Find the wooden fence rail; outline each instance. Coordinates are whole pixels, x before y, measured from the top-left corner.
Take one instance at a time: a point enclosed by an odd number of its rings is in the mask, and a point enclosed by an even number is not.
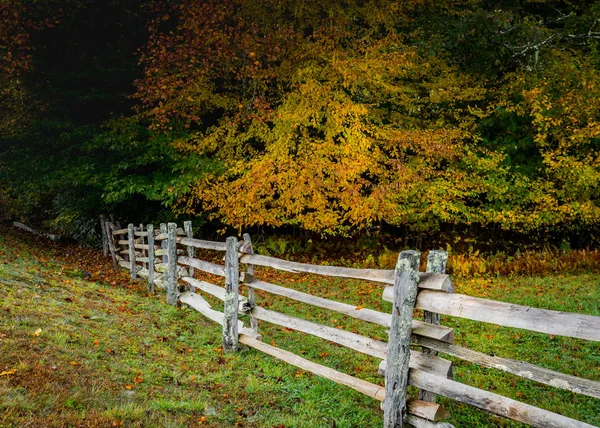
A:
[[[440,314],[465,318],[510,327],[595,341],[600,341],[600,317],[539,309],[455,294],[451,279],[445,272],[447,253],[440,251],[429,252],[426,272],[418,272],[419,253],[410,250],[400,253],[396,270],[363,269],[307,264],[254,254],[250,237],[246,234],[242,242],[232,237],[223,242],[194,239],[191,222],[185,222],[183,230],[172,223],[156,229],[151,225],[124,229],[102,218],[101,223],[106,251],[113,259],[114,264],[130,269],[131,276],[147,277],[149,292],[156,286],[166,290],[168,303],[174,305],[180,302],[196,310],[222,326],[223,350],[230,352],[238,351],[240,343],[249,346],[308,371],[347,386],[382,402],[385,427],[414,426],[418,428],[451,428],[451,424],[439,421],[449,414],[435,402],[436,394],[477,407],[491,413],[538,427],[591,427],[591,425],[452,380],[452,363],[436,354],[441,353],[579,394],[600,398],[600,383],[538,367],[530,363],[485,354],[453,344],[454,330],[440,324]],[[288,351],[263,343],[258,332],[258,320],[309,334],[380,359],[379,373],[385,377],[384,386],[374,384],[307,360]],[[324,298],[255,279],[255,265],[286,271],[372,281],[383,285],[383,299],[393,304],[392,313],[386,313]],[[387,343],[354,333],[326,326],[261,307],[256,302],[254,290],[259,290],[389,328],[389,339]],[[225,252],[224,266],[195,258],[194,248]],[[194,277],[203,272],[226,278],[222,287]],[[199,293],[206,293],[224,302],[224,312],[216,311]],[[407,396],[407,385],[419,387],[419,400]],[[238,317],[240,313],[250,316],[250,327],[245,327]],[[424,310],[423,321],[413,319],[414,308]],[[240,295],[240,281],[247,287],[248,297]],[[162,263],[156,263],[155,257],[162,257]],[[241,271],[240,265],[247,265],[246,271]],[[410,349],[418,345],[423,350]]]

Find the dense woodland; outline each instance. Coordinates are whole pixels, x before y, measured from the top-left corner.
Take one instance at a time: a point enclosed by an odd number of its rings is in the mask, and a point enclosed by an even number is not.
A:
[[[426,239],[431,246],[463,236],[489,249],[511,242],[562,247],[599,246],[600,208],[600,1],[506,0],[502,1],[363,0],[327,1],[299,0],[102,0],[0,0],[0,218],[21,220],[93,243],[99,215],[111,213],[123,221],[155,222],[190,217],[208,233],[245,230],[335,239],[400,236]]]

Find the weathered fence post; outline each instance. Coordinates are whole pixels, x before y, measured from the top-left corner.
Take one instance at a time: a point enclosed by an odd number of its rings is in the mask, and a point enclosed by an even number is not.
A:
[[[177,225],[174,223],[168,223],[168,238],[167,242],[168,258],[167,281],[167,303],[173,305],[177,305],[178,297],[178,287],[177,264]]]
[[[254,288],[248,285],[248,302],[253,309],[256,306],[255,301],[255,295]],[[249,254],[254,254],[250,236],[247,232],[243,236],[244,241],[248,244],[248,250]],[[254,316],[250,315],[250,326],[254,331],[258,333],[258,320]],[[254,264],[248,264],[247,273],[249,276],[248,281],[244,282],[250,282],[254,277]]]
[[[143,245],[145,242],[144,237],[141,235],[139,238],[139,243]],[[145,254],[147,257],[147,250],[145,253],[145,251],[142,247],[140,250],[143,258]],[[144,226],[145,225],[141,224],[139,226],[139,232],[144,232]],[[147,262],[142,262],[144,261],[141,262],[143,268],[145,265],[147,268]]]
[[[393,305],[391,325],[388,344],[385,384],[384,421],[384,428],[401,428],[405,426],[408,417],[407,408],[407,391],[410,353],[410,345],[413,313],[416,301],[418,283],[419,279],[418,273],[420,256],[419,251],[401,251],[398,258],[393,289]]]
[[[101,231],[102,245],[104,258],[108,256],[109,249],[108,246],[108,236],[106,230],[105,223],[105,219],[104,215],[100,215],[100,221]]]
[[[226,291],[224,301],[224,320],[222,334],[222,342],[223,350],[227,352],[235,352],[238,348],[238,311],[239,289],[239,270],[238,247],[238,240],[234,237],[227,237],[226,242],[225,271],[225,285]]]
[[[110,223],[106,222],[105,225],[106,230],[108,237],[108,244],[111,255],[113,262],[113,266],[116,271],[118,268],[118,263],[116,255],[116,251],[114,243],[114,236],[112,232],[113,232],[114,226]]]
[[[448,258],[448,254],[446,251],[436,250],[431,250],[428,255],[426,270],[427,273],[445,273]],[[427,311],[424,311],[424,315],[423,318],[424,322],[430,323],[436,325],[440,325],[440,314]],[[436,394],[423,390],[419,390],[419,399],[424,401],[435,402],[436,398]],[[429,354],[427,355],[437,356],[438,352],[428,348],[423,348],[422,350],[423,354]]]
[[[167,224],[161,222],[160,227],[160,233],[163,234],[167,234],[168,230],[167,228]],[[167,240],[163,240],[161,243],[161,249],[166,250],[168,245]],[[165,254],[163,254],[162,259],[162,263],[166,264],[168,260],[168,256]]]
[[[134,226],[131,222],[128,226],[128,243],[129,255],[130,269],[130,273],[132,280],[137,278],[136,266],[135,261],[136,263],[135,248]]]
[[[154,293],[154,235],[153,224],[149,224],[147,227],[147,231],[148,235],[147,239],[148,249],[148,290],[150,293]]]
[[[184,230],[187,238],[193,238],[193,234],[192,223],[191,221],[184,221]],[[193,258],[194,256],[194,248],[191,246],[187,246],[187,249],[188,257]],[[189,276],[193,278],[194,276],[194,268],[190,266],[191,267],[188,267],[189,272]],[[190,291],[194,292],[195,290],[195,286],[194,288],[191,284],[190,287]]]

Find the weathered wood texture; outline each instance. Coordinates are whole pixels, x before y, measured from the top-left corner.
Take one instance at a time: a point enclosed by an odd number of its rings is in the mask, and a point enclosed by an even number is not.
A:
[[[164,235],[165,237],[166,238],[161,241],[161,249],[165,250],[166,249],[168,248],[168,231],[167,224],[165,223],[161,223],[160,226],[160,234],[155,237],[155,241],[159,240],[160,235]],[[168,257],[165,253],[162,257],[162,263],[167,263]]]
[[[100,217],[100,226],[102,243],[103,253],[104,257],[107,257],[109,252],[108,243],[108,234],[106,230],[105,222],[105,218],[103,214]]]
[[[222,332],[223,351],[227,352],[233,352],[238,350],[238,310],[239,288],[238,240],[234,237],[228,237],[226,241],[225,272],[225,289],[226,293],[224,299],[224,320]]]
[[[126,235],[128,233],[128,229],[115,229],[112,231],[112,235]]]
[[[136,256],[134,240],[134,225],[130,223],[128,226],[128,239],[127,243],[128,247],[128,253],[130,265],[130,275],[132,279],[136,279],[137,275],[135,266],[136,260]]]
[[[155,267],[154,242],[154,233],[153,224],[147,225],[148,247],[148,291],[153,294],[155,290],[154,277],[155,273],[154,271]]]
[[[600,382],[584,379],[574,376],[568,375],[539,367],[529,363],[516,360],[492,356],[456,345],[442,342],[428,338],[412,336],[414,343],[422,345],[435,350],[473,363],[478,365],[500,370],[528,379],[551,386],[600,399]]]
[[[176,306],[178,299],[178,290],[177,281],[178,277],[177,272],[176,243],[176,233],[177,227],[175,223],[168,223],[168,230],[169,238],[167,242],[168,250],[168,256],[167,285],[167,303]]]
[[[196,259],[190,258],[186,256],[178,256],[178,263],[188,266],[216,275],[221,276],[225,276],[225,269],[223,266],[216,264]]]
[[[252,314],[258,319],[318,337],[347,347],[368,355],[383,359],[387,358],[387,344],[383,342],[347,331],[326,326],[256,306],[252,310]],[[417,351],[411,351],[410,366],[437,374],[441,376],[448,376],[451,372],[451,362],[438,357],[426,356]],[[197,279],[185,277],[181,279],[192,284],[197,288],[208,293],[221,300],[225,300],[225,290],[221,287]],[[240,295],[238,306],[239,310],[248,311],[247,299]]]
[[[393,302],[392,317],[387,350],[387,369],[385,378],[386,398],[384,405],[384,428],[403,428],[408,422],[408,414],[406,406],[409,366],[411,354],[410,345],[412,330],[412,319],[417,293],[419,278],[418,273],[420,253],[413,251],[402,251],[399,256],[396,267],[396,274],[393,289]]]
[[[409,377],[411,385],[473,406],[497,415],[513,419],[538,428],[591,428],[594,426],[560,415],[486,391],[451,380],[418,370],[411,370]]]
[[[426,272],[431,273],[445,273],[448,258],[448,254],[446,251],[432,250],[428,253],[427,260]],[[423,317],[423,321],[436,326],[440,326],[440,315],[434,312],[424,311]],[[419,393],[419,399],[424,401],[435,402],[436,395],[428,391],[420,390]],[[422,352],[427,355],[437,355],[437,351],[424,347]]]
[[[251,307],[256,307],[256,302],[254,288],[248,285],[248,300]],[[248,246],[248,250],[247,250],[249,254],[254,254],[250,236],[247,232],[243,236],[244,241]],[[250,326],[258,335],[258,320],[251,313],[250,318]],[[248,263],[246,273],[249,278],[254,277],[254,265]]]
[[[269,267],[289,272],[310,273],[328,276],[340,277],[366,280],[389,284],[394,284],[395,270],[362,269],[315,265],[287,261],[272,257],[266,256],[248,254],[244,254],[240,259],[241,263],[251,264]],[[454,290],[449,275],[444,274],[419,273],[419,288],[435,290],[450,291]]]
[[[117,270],[118,268],[118,264],[116,252],[113,235],[112,233],[109,233],[107,237],[108,239],[108,245],[112,260],[114,269]],[[105,225],[106,223],[107,232],[110,232],[114,226],[110,223],[106,222]]]
[[[184,229],[186,237],[190,239],[193,239],[193,233],[192,222],[188,220],[189,221],[184,221]],[[194,256],[194,247],[188,245],[187,249],[187,253],[188,257],[193,258]],[[191,278],[192,277],[194,276],[194,268],[190,266],[189,270]]]
[[[520,328],[538,332],[596,341],[600,341],[600,317],[541,309],[484,299],[458,294],[452,294],[423,290],[418,294],[416,308],[442,314],[470,319],[509,327]],[[384,293],[384,300],[392,301],[387,289]]]
[[[376,311],[323,298],[258,280],[255,280],[247,284],[252,289],[258,289],[282,296],[311,305],[334,311],[354,318],[373,323],[390,328],[392,315]],[[413,320],[413,334],[421,335],[449,342],[453,341],[454,334],[453,329],[443,326],[435,326],[417,320]]]

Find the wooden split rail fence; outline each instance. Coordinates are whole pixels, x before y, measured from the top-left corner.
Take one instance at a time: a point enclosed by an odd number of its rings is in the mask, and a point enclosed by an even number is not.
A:
[[[147,277],[149,291],[153,292],[156,286],[166,290],[167,302],[172,305],[185,304],[222,326],[222,341],[224,351],[237,351],[241,343],[298,367],[354,389],[382,402],[385,428],[404,426],[450,428],[451,424],[441,421],[449,415],[436,401],[436,394],[536,427],[593,427],[589,424],[452,380],[452,364],[437,353],[453,356],[483,366],[503,371],[547,385],[600,399],[600,383],[546,369],[526,362],[489,355],[453,344],[453,329],[440,325],[440,314],[533,331],[600,342],[600,317],[532,308],[453,293],[451,278],[444,273],[448,254],[442,251],[429,251],[426,272],[419,272],[420,252],[401,251],[395,270],[362,269],[306,264],[253,254],[251,239],[246,233],[242,242],[231,236],[224,243],[193,238],[191,223],[185,222],[183,230],[171,222],[155,230],[152,225],[135,227],[132,223],[125,228],[102,219],[105,255],[111,254],[114,264],[130,270],[132,278]],[[379,373],[386,378],[383,386],[368,382],[316,363],[262,341],[258,328],[259,320],[312,335],[380,359]],[[365,280],[382,284],[383,299],[393,304],[392,314],[385,313],[319,297],[263,281],[255,277],[255,265],[286,271]],[[388,343],[354,333],[322,325],[261,307],[256,302],[253,290],[260,290],[389,328]],[[225,252],[224,266],[194,257],[194,248]],[[194,269],[226,278],[223,287],[195,278]],[[214,296],[224,302],[224,312],[216,311],[198,291]],[[419,398],[410,398],[407,394],[408,384],[419,388]],[[423,321],[414,319],[414,308],[424,311]],[[238,318],[240,313],[249,315],[249,326],[245,326]],[[248,289],[248,296],[240,295],[240,282]],[[240,264],[246,265],[245,271],[240,271]]]

